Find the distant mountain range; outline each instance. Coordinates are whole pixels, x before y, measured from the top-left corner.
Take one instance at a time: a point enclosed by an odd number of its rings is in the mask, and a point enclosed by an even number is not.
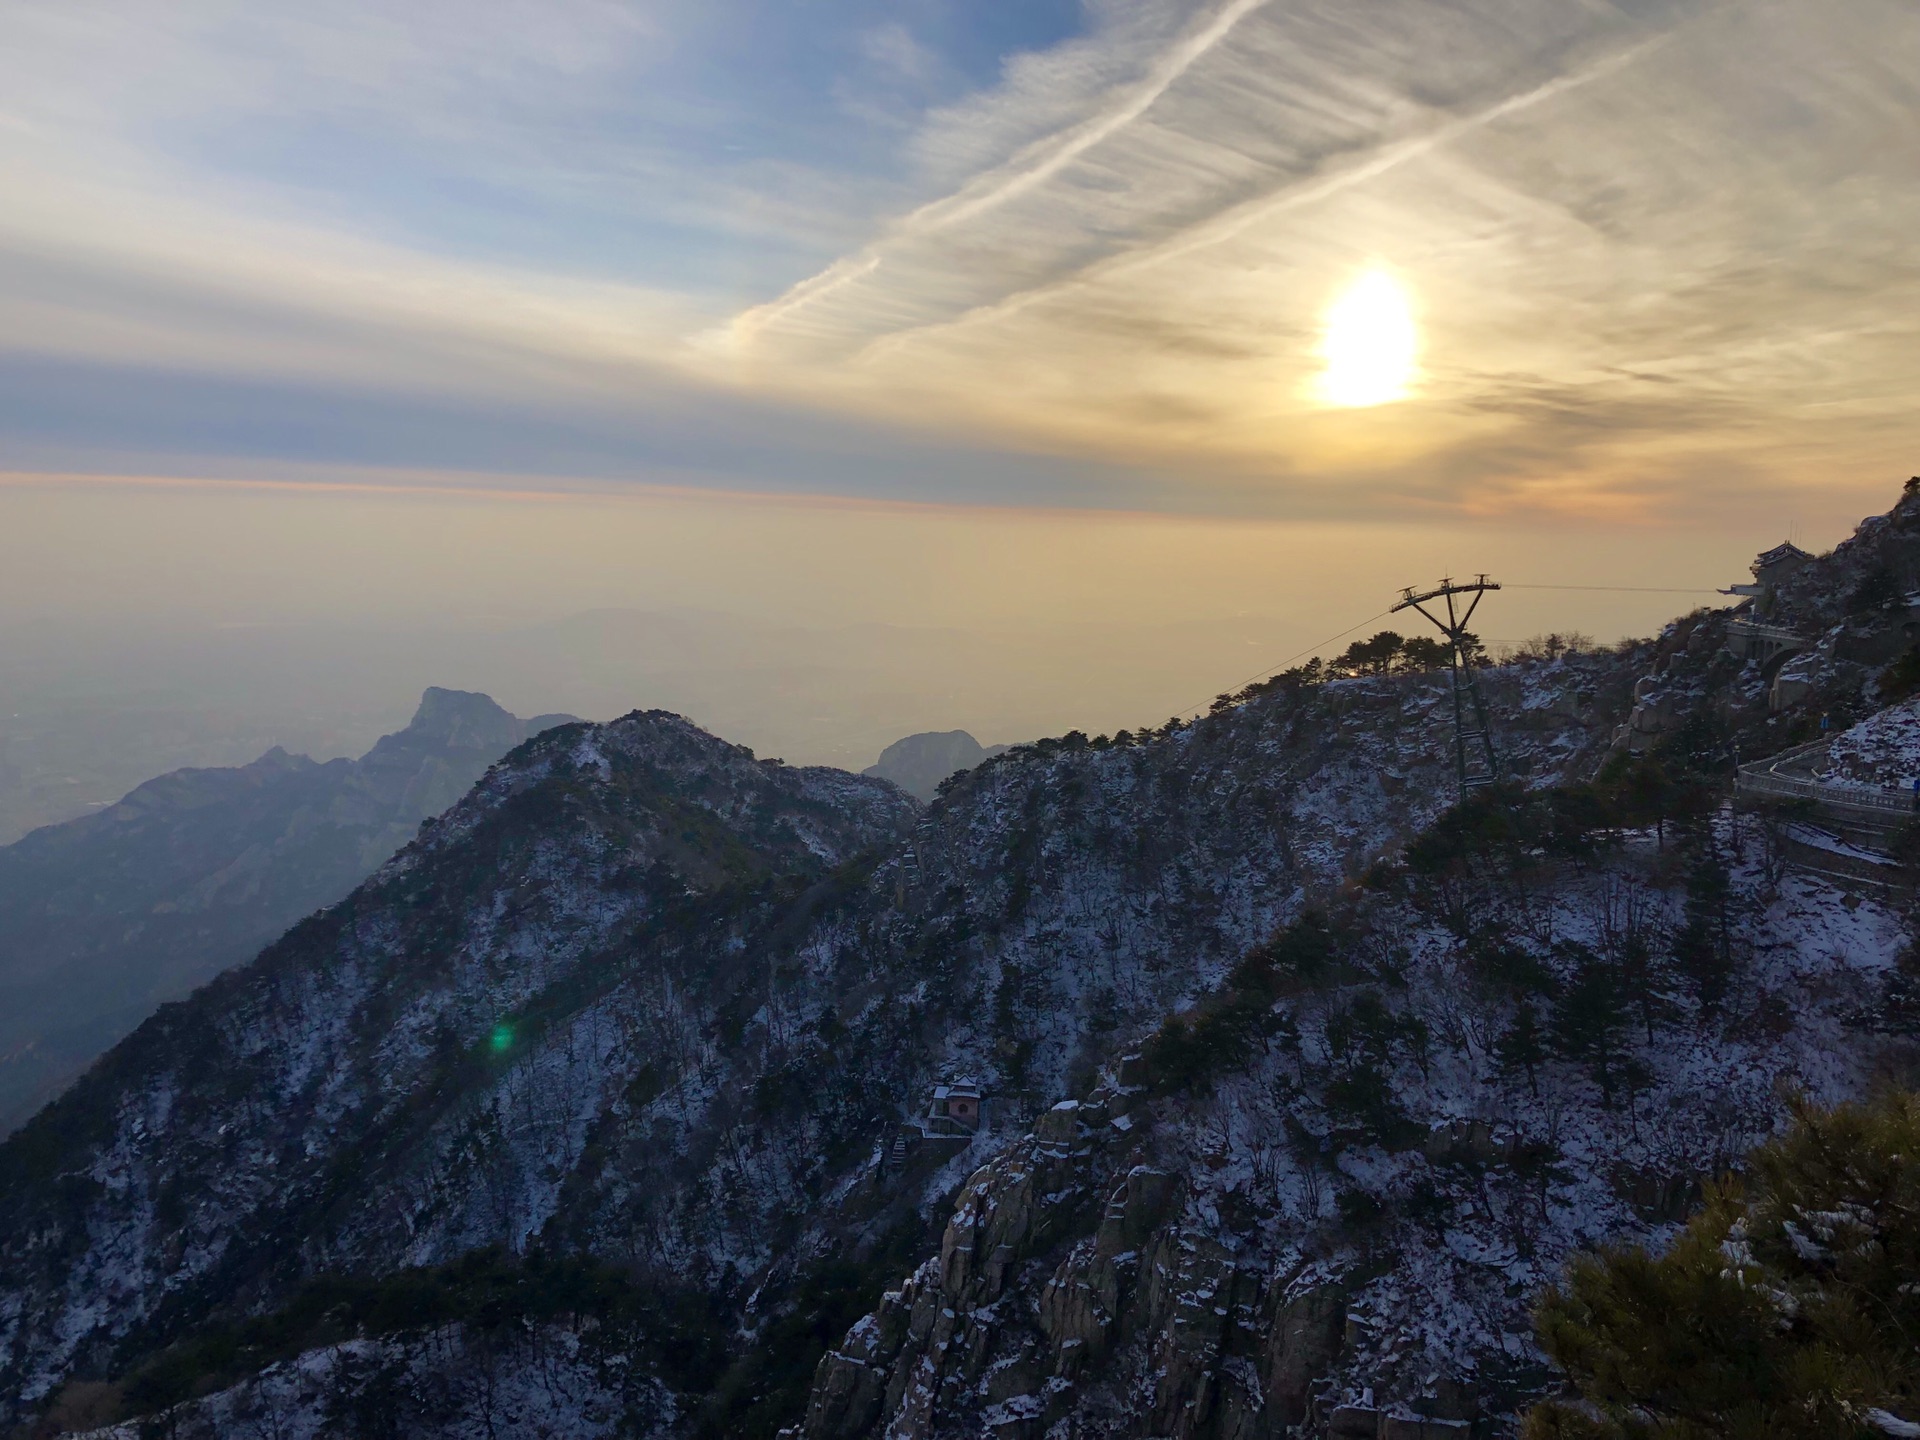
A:
[[[886,747],[877,763],[861,772],[866,776],[887,779],[926,803],[934,799],[941,781],[976,767],[985,760],[1010,749],[1005,745],[982,746],[968,731],[924,732],[905,737]]]
[[[241,768],[183,769],[142,784],[114,805],[89,816],[39,829],[0,851],[0,1133],[11,1129],[153,1010],[250,957],[299,918],[340,900],[412,837],[422,821],[453,804],[498,760],[523,740],[574,717],[552,714],[521,721],[481,694],[432,688],[407,728],[382,738],[364,757],[320,762],[276,748]]]
[[[1246,674],[1261,656],[1285,656],[1305,642],[1288,614],[1152,622],[1080,621],[1039,613],[1008,622],[951,627],[878,623],[805,626],[781,620],[671,607],[597,610],[521,626],[492,620],[197,626],[163,616],[120,616],[110,625],[0,613],[0,843],[107,806],[152,776],[184,767],[244,766],[275,744],[322,759],[357,755],[408,718],[393,696],[417,696],[422,675],[492,695],[520,713],[559,709],[585,716],[615,716],[639,703],[675,711],[761,754],[859,771],[890,742],[919,730],[964,726],[981,739],[1020,739],[1084,728],[1091,736],[1212,694],[1221,674]]]

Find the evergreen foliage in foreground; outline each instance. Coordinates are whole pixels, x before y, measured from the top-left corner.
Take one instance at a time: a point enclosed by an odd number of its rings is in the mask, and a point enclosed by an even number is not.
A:
[[[1538,1310],[1542,1342],[1575,1383],[1582,1403],[1541,1405],[1527,1419],[1526,1440],[1761,1440],[1920,1436],[1920,1097],[1901,1093],[1824,1113],[1798,1104],[1790,1131],[1754,1152],[1747,1176],[1720,1184],[1671,1249],[1657,1258],[1636,1247],[1609,1248],[1575,1261],[1563,1289],[1549,1293]]]

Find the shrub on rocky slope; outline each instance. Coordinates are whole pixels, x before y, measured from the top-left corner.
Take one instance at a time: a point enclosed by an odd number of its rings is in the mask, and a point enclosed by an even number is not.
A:
[[[1744,1177],[1716,1186],[1703,1209],[1658,1258],[1638,1247],[1611,1246],[1574,1261],[1565,1284],[1544,1299],[1539,1323],[1550,1354],[1571,1377],[1583,1404],[1543,1404],[1527,1420],[1529,1440],[1693,1437],[1897,1437],[1920,1433],[1920,1100],[1908,1091],[1823,1113],[1799,1102],[1792,1128],[1751,1155]]]

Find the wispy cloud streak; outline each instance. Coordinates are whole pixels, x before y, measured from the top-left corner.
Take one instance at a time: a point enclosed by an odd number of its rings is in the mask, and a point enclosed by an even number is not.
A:
[[[1275,191],[1209,216],[1178,235],[1098,261],[1071,275],[1018,292],[990,306],[978,307],[947,324],[991,324],[1079,287],[1121,279],[1157,265],[1179,260],[1231,239],[1264,222],[1325,201],[1365,185],[1480,130],[1512,118],[1610,76],[1671,43],[1672,34],[1660,34],[1642,41],[1570,75],[1563,75],[1472,114],[1439,124],[1425,134],[1384,144],[1375,154],[1311,180],[1286,180]],[[890,349],[912,341],[928,327],[877,335],[855,358],[860,360],[883,357]],[[872,273],[878,263],[871,263],[864,273]]]
[[[1169,48],[1144,79],[1122,93],[1115,104],[1063,134],[1036,143],[1002,169],[977,177],[957,192],[924,205],[889,227],[887,237],[802,282],[772,303],[745,312],[733,324],[746,337],[871,274],[882,265],[888,243],[906,238],[928,236],[978,219],[1055,178],[1077,159],[1139,120],[1199,60],[1229,36],[1235,26],[1270,0],[1232,0]]]

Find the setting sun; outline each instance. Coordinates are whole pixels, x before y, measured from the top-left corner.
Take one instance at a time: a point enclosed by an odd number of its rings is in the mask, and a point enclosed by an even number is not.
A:
[[[1354,408],[1374,406],[1404,398],[1414,374],[1419,341],[1405,288],[1386,271],[1375,269],[1357,278],[1326,311],[1320,352],[1326,364],[1316,383],[1319,397],[1330,405]]]

